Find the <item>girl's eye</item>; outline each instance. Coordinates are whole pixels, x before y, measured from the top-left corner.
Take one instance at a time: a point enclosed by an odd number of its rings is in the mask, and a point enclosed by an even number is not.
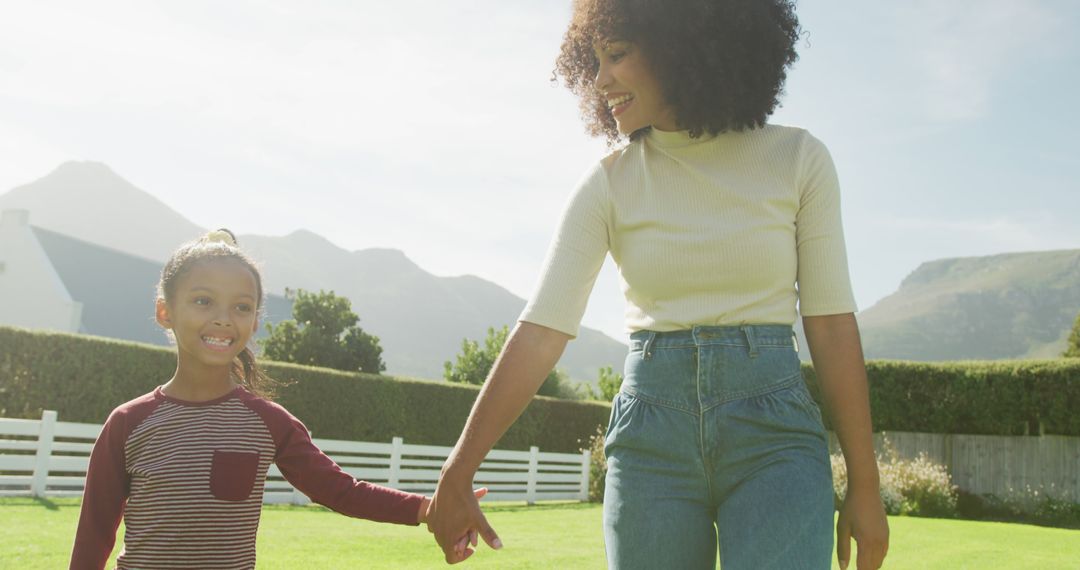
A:
[[[619,51],[621,52],[614,52],[609,54],[609,58],[611,62],[616,62],[622,59],[626,54],[626,52]]]
[[[246,313],[253,311],[254,309],[251,304],[241,303],[236,306],[236,309],[241,312]]]
[[[209,297],[202,296],[194,298],[194,302],[196,305],[205,306],[209,305],[211,303],[211,299]]]

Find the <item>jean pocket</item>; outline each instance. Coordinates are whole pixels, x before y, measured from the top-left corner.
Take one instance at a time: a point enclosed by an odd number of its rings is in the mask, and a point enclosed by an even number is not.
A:
[[[257,474],[259,462],[259,454],[255,452],[242,452],[214,451],[210,476],[210,492],[217,499],[227,501],[240,501],[248,499],[253,489]]]
[[[605,454],[606,456],[619,435],[625,432],[631,419],[633,410],[639,402],[635,397],[624,392],[620,392],[615,395],[612,405],[612,410],[610,420],[605,435]]]
[[[804,382],[800,381],[790,388],[791,392],[805,410],[816,419],[818,423],[822,423],[822,413],[819,406],[810,393]]]

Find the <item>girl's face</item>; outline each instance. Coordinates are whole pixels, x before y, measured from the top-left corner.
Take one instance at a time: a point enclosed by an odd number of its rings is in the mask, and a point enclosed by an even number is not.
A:
[[[644,54],[636,45],[628,41],[614,40],[597,43],[594,47],[599,65],[593,85],[606,99],[620,133],[627,135],[642,128],[651,126],[659,130],[668,131],[677,130],[674,111],[664,100],[660,83],[649,67]]]
[[[244,349],[257,329],[258,293],[256,279],[251,270],[239,261],[225,258],[195,262],[186,272],[177,278],[172,297],[168,302],[160,298],[157,303],[157,321],[165,328],[172,330],[181,362],[213,368],[231,366],[233,361]]]

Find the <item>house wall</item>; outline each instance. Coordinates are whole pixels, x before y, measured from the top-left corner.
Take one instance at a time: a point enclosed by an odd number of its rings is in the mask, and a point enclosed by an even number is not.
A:
[[[5,210],[0,215],[0,324],[39,329],[46,329],[70,332],[79,332],[81,320],[82,305],[71,297],[42,247],[34,235],[29,224],[29,212],[22,210]]]

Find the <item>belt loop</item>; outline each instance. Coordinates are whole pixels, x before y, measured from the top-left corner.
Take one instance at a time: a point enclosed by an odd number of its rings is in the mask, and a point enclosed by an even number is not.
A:
[[[742,325],[740,328],[746,337],[749,349],[749,354],[750,358],[754,358],[759,355],[758,348],[755,337],[753,327],[750,325]]]
[[[643,344],[642,349],[643,356],[643,360],[647,360],[651,359],[652,355],[652,346],[657,334],[655,331],[649,331]]]

